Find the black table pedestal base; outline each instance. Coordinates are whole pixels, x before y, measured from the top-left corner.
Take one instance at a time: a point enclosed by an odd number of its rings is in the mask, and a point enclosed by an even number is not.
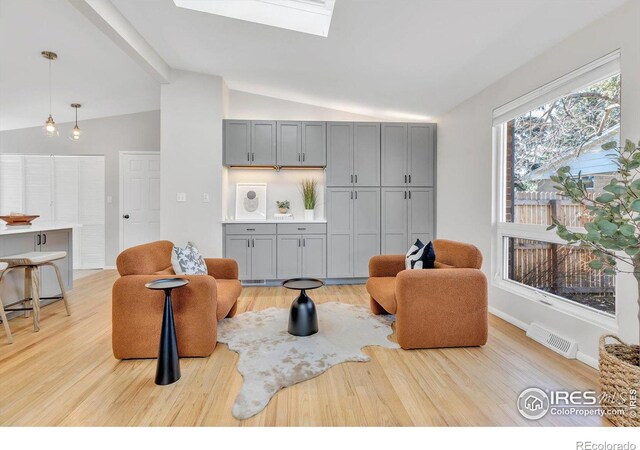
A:
[[[302,290],[297,298],[293,302],[291,306],[288,328],[289,333],[296,336],[309,336],[318,332],[318,325],[315,305],[311,299],[306,294],[305,290]]]
[[[158,385],[166,385],[171,384],[179,380],[181,376],[175,327],[171,299],[171,288],[165,291],[165,301],[158,358],[155,382]]]

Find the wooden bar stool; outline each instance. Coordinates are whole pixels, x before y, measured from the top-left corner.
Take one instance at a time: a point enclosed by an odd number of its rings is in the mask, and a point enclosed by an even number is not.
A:
[[[2,322],[5,330],[6,338],[8,339],[9,343],[13,343],[13,340],[11,332],[8,321],[2,301],[2,299],[0,296],[0,319]],[[8,264],[4,262],[0,262],[0,279],[7,268]]]
[[[67,315],[71,314],[67,299],[66,290],[59,270],[54,261],[65,258],[67,253],[63,251],[54,251],[50,252],[32,252],[0,257],[0,263],[5,263],[9,266],[0,274],[0,283],[3,276],[15,269],[25,269],[25,298],[6,306],[3,311],[33,311],[33,325],[36,332],[40,330],[40,300],[63,300],[65,305]],[[40,297],[40,268],[44,266],[50,266],[54,268],[61,292],[60,296],[48,297]],[[8,308],[21,303],[23,307]],[[29,300],[31,303],[31,307],[27,307]],[[8,326],[5,326],[5,330],[8,330]]]

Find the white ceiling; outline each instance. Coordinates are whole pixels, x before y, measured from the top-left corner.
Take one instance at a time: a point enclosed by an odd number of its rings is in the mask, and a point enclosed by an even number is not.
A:
[[[137,1],[112,0],[116,6],[171,67],[223,76],[230,88],[390,119],[437,117],[572,33],[621,4],[622,0],[336,0],[328,38],[309,35],[175,7],[172,0]]]
[[[79,120],[159,109],[159,84],[155,81],[128,56],[113,43],[87,19],[65,0],[0,0],[0,130],[43,125],[48,115],[48,62],[39,55],[42,50],[51,50],[58,53],[58,60],[52,63],[53,83],[53,116],[56,122],[60,123],[74,120],[74,111],[69,105],[75,102],[83,104],[79,114]]]
[[[626,1],[620,0],[337,0],[328,37],[321,37],[179,8],[170,0],[112,0],[115,5],[171,67],[224,76],[229,88],[388,119],[422,120],[437,117],[569,35]],[[48,114],[47,62],[40,55],[41,50],[55,50],[60,56],[53,66],[54,84],[53,117],[59,123],[73,120],[72,102],[82,103],[79,120],[150,110],[159,108],[159,84],[66,0],[0,0],[0,130],[40,125]]]

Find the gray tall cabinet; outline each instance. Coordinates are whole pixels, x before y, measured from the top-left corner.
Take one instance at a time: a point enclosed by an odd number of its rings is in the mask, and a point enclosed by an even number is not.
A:
[[[381,123],[365,123],[329,122],[327,126],[327,258],[328,262],[327,277],[332,278],[368,277],[368,259],[377,254],[404,254],[410,245],[417,239],[428,242],[434,238],[434,208],[435,124]]]

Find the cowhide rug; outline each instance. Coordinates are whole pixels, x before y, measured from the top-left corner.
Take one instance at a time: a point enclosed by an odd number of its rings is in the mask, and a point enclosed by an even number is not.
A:
[[[349,361],[368,361],[369,357],[360,350],[364,347],[374,345],[396,349],[398,345],[387,339],[392,332],[391,324],[395,318],[391,316],[375,316],[365,307],[334,302],[317,304],[319,332],[309,337],[297,337],[289,334],[287,330],[289,310],[274,307],[254,312],[249,312],[219,322],[218,341],[227,344],[230,350],[239,353],[238,370],[245,380],[232,408],[232,415],[239,419],[249,418],[262,410],[278,390],[315,377],[337,364]]]

